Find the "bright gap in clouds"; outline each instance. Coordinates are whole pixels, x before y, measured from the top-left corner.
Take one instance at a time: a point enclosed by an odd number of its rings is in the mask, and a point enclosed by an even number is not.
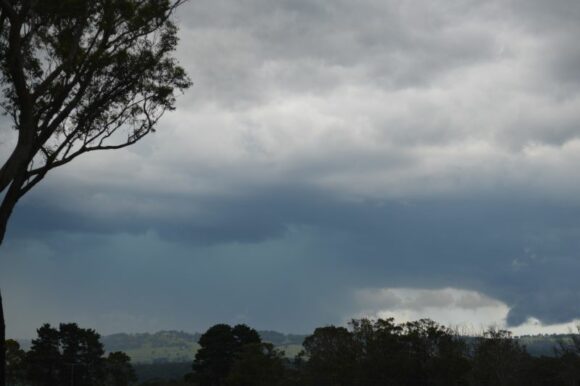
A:
[[[381,318],[394,318],[397,323],[402,323],[427,318],[457,330],[461,334],[476,336],[491,327],[510,330],[514,335],[541,334],[564,334],[576,331],[576,327],[580,321],[576,320],[568,323],[545,325],[535,318],[530,318],[522,325],[515,327],[507,327],[507,318],[510,307],[503,302],[475,291],[454,288],[432,289],[390,288],[357,289],[354,296],[362,311],[353,318],[367,317],[372,319]]]

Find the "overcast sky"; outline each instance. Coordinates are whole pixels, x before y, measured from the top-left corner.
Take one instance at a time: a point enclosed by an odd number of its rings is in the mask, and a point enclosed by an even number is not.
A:
[[[129,150],[89,155],[54,172],[19,204],[0,254],[0,275],[10,337],[30,337],[41,323],[74,321],[104,333],[179,329],[199,332],[216,322],[245,323],[257,328],[310,333],[315,326],[344,323],[354,316],[395,317],[400,321],[425,317],[475,330],[487,325],[510,326],[517,332],[566,331],[580,316],[580,4],[575,0],[443,0],[424,2],[405,0],[316,1],[296,0],[194,0],[180,8],[177,15],[181,38],[178,57],[196,84],[179,98],[177,110],[165,116],[156,132]],[[4,155],[11,144],[4,126],[2,145]]]

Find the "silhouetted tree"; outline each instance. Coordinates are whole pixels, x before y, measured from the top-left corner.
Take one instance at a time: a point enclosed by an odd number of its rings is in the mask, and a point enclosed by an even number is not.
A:
[[[17,138],[14,149],[0,169],[0,245],[4,238],[8,221],[18,200],[44,178],[51,169],[65,164],[82,154],[96,150],[119,149],[133,144],[154,130],[155,125],[165,111],[173,109],[175,102],[174,91],[189,88],[190,82],[183,70],[172,56],[177,44],[176,27],[170,20],[171,13],[185,0],[1,0],[0,5],[0,79],[1,93],[0,106],[11,119]],[[4,367],[4,322],[0,311],[0,386],[5,386]]]
[[[1,292],[1,287],[0,290],[0,386],[6,386],[6,360],[7,362],[6,353],[6,342],[5,325],[5,321],[3,307],[3,302]],[[0,28],[2,28],[2,21],[0,18]]]
[[[429,385],[445,386],[462,385],[466,384],[470,366],[467,356],[467,348],[465,342],[457,337],[453,331],[427,318],[416,321],[404,323],[401,338],[406,348],[405,355],[409,360],[405,384],[410,385],[425,386]]]
[[[570,386],[580,386],[580,325],[577,328],[578,333],[569,335],[569,340],[565,341],[560,341],[557,350],[556,348],[556,353],[559,357],[558,365],[559,365],[558,373],[559,379],[563,385]]]
[[[403,380],[408,372],[409,362],[407,355],[405,352],[406,347],[401,338],[403,331],[403,327],[395,323],[393,318],[381,319],[374,321],[367,319],[354,320],[350,322],[356,344],[360,349],[360,355],[357,361],[358,365],[356,378],[359,385],[401,385]]]
[[[275,348],[269,343],[250,343],[242,346],[236,356],[224,384],[227,386],[276,386],[283,380],[284,372],[283,353]]]
[[[74,323],[60,325],[58,330],[46,324],[37,330],[38,337],[32,341],[32,346],[27,355],[28,377],[35,384],[45,386],[56,386],[67,385],[86,386],[101,385],[104,377],[104,371],[103,346],[99,340],[100,336],[93,330],[80,328]]]
[[[220,384],[225,377],[231,366],[233,361],[233,357],[237,347],[237,343],[233,335],[231,326],[224,324],[219,324],[211,327],[201,336],[199,340],[200,348],[196,354],[193,367],[195,378],[200,385],[215,386]]]
[[[196,354],[195,359],[192,366],[194,371],[192,378],[201,386],[219,386],[223,384],[231,369],[234,361],[241,351],[244,346],[252,344],[260,344],[261,340],[258,333],[254,330],[244,325],[237,325],[233,327],[226,324],[218,324],[209,328],[199,339],[200,348]]]
[[[37,330],[38,338],[32,341],[32,349],[27,353],[28,373],[28,378],[36,383],[48,386],[58,386],[61,375],[62,366],[59,331],[46,324]]]
[[[26,352],[20,348],[20,344],[16,341],[10,339],[6,341],[6,376],[8,385],[23,385],[26,380]]]
[[[133,384],[137,379],[135,372],[130,363],[130,357],[126,354],[122,352],[113,352],[109,354],[105,360],[105,366],[104,370],[105,374],[105,379],[104,386],[127,386]]]
[[[562,382],[562,358],[558,356],[554,357],[549,357],[544,356],[537,358],[529,358],[530,362],[528,368],[528,373],[526,377],[527,382],[526,386],[551,386],[566,385],[566,383]]]
[[[493,328],[485,332],[482,337],[477,339],[473,350],[473,368],[472,372],[473,384],[476,386],[516,386],[526,384],[522,381],[526,373],[531,362],[530,358],[525,349],[514,339],[509,331],[493,329]]]
[[[238,346],[241,347],[245,345],[259,343],[261,342],[261,338],[258,332],[254,329],[244,324],[237,324],[232,329],[232,333],[235,340]]]
[[[354,320],[350,323],[351,331],[341,327],[329,327],[319,328],[304,341],[304,350],[299,357],[297,364],[302,384],[309,385],[348,386],[380,386],[385,385],[400,386],[441,386],[466,385],[470,365],[465,342],[450,330],[428,319],[396,325],[393,318],[373,320],[365,319]]]
[[[303,344],[304,350],[300,355],[304,360],[303,371],[303,384],[325,386],[349,386],[354,384],[355,368],[357,361],[357,349],[351,333],[344,327],[327,326],[316,329],[313,334],[309,336],[305,339]]]

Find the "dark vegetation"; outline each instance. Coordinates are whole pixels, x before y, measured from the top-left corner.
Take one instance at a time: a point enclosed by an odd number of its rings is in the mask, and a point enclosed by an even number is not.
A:
[[[173,380],[183,380],[185,375],[191,372],[192,368],[192,361],[187,362],[163,363],[137,364],[133,364],[138,381],[142,383],[149,382],[149,383],[156,382],[167,382]]]
[[[382,385],[403,386],[443,386],[464,385],[469,386],[580,385],[580,339],[575,336],[567,343],[562,342],[552,356],[535,357],[530,355],[523,346],[506,331],[490,329],[481,336],[469,339],[459,336],[453,331],[427,319],[397,325],[392,319],[373,321],[364,319],[352,321],[349,328],[331,326],[318,328],[304,340],[302,352],[293,360],[284,357],[281,352],[266,343],[253,342],[244,344],[229,337],[230,328],[222,326],[207,331],[199,341],[202,347],[196,356],[193,366],[193,372],[186,377],[187,382],[200,386],[307,385],[318,386],[378,386]],[[207,355],[210,351],[220,355]]]
[[[33,340],[30,348],[27,352],[20,348],[19,344],[13,340],[6,341],[7,385],[59,386],[63,385],[90,386],[124,386],[132,384],[136,381],[135,372],[130,363],[130,359],[124,352],[111,352],[105,356],[105,352],[99,336],[94,330],[80,328],[74,323],[60,324],[58,329],[46,324],[37,330],[37,338]]]
[[[490,329],[478,337],[464,337],[428,319],[398,324],[393,319],[377,320],[360,319],[351,321],[349,328],[332,326],[318,328],[303,340],[302,351],[294,358],[289,358],[278,348],[303,336],[257,331],[245,325],[230,326],[226,324],[215,325],[201,335],[165,331],[157,334],[117,334],[107,337],[111,348],[127,347],[126,340],[145,339],[162,344],[168,338],[197,336],[199,347],[192,363],[160,363],[131,365],[129,356],[119,351],[106,352],[99,336],[94,330],[80,328],[75,324],[61,324],[58,329],[45,324],[40,328],[28,351],[24,351],[16,341],[7,340],[7,365],[8,385],[53,386],[66,385],[89,386],[163,385],[216,386],[503,386],[580,386],[580,335],[570,335],[553,347],[551,355],[532,356],[523,345],[507,331]],[[276,342],[265,342],[266,336]]]

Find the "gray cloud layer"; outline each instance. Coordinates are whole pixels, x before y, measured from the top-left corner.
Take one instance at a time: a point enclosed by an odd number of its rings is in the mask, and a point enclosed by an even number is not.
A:
[[[179,55],[196,84],[180,101],[179,109],[164,120],[158,133],[130,151],[92,155],[53,174],[18,207],[11,229],[8,247],[2,250],[0,279],[17,297],[10,309],[33,320],[63,315],[93,321],[104,329],[198,328],[220,320],[245,320],[271,329],[306,330],[317,324],[336,322],[360,311],[354,292],[361,288],[459,288],[473,290],[504,302],[510,309],[507,322],[517,326],[532,316],[547,324],[566,322],[580,317],[580,287],[573,273],[579,272],[580,186],[577,169],[580,159],[580,121],[578,23],[580,5],[573,1],[437,1],[426,4],[409,1],[324,2],[244,0],[192,1],[179,11],[182,38]],[[19,304],[36,303],[34,289],[51,299],[38,312],[26,311]],[[162,313],[151,309],[151,304],[160,304]],[[82,294],[82,299],[71,298],[70,292]]]

